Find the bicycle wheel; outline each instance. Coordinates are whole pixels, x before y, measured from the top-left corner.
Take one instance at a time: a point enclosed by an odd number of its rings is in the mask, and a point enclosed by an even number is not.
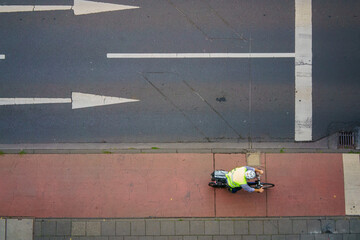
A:
[[[270,183],[262,183],[263,187],[261,188],[266,189],[271,188],[275,186],[274,184]]]
[[[214,188],[225,188],[226,186],[227,185],[221,184],[220,184],[213,182],[209,182],[209,184],[208,185]]]

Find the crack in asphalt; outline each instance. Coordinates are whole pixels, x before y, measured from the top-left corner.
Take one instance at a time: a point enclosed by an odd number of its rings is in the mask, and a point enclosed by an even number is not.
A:
[[[197,96],[205,103],[206,103],[209,108],[221,119],[225,122],[226,125],[236,133],[237,136],[238,134],[239,139],[243,139],[240,133],[233,127],[232,126],[213,106],[205,99],[201,96],[199,92],[198,92],[192,87],[183,79],[184,80],[182,80],[185,85]]]
[[[179,107],[157,87],[150,81],[146,75],[146,73],[140,73],[142,76],[155,90],[167,101],[180,112],[181,112],[187,121],[189,121],[194,128],[209,142],[211,142],[210,138],[206,136],[204,132],[199,129],[196,125],[183,110]]]
[[[168,97],[158,88],[146,77],[146,74],[162,74],[166,73],[170,74],[174,74],[185,84],[187,88],[189,88],[191,92],[195,95],[209,107],[226,125],[239,137],[235,138],[238,140],[244,139],[241,135],[226,119],[222,114],[215,109],[215,107],[210,104],[206,99],[201,96],[199,92],[194,89],[186,80],[182,79],[179,73],[175,72],[145,72],[147,73],[142,73],[142,75],[147,82],[154,88],[168,101],[178,110],[186,117],[188,121],[190,121],[193,126],[210,142],[212,138],[206,137],[206,136],[200,129],[196,127],[196,124],[192,121],[190,119],[183,110],[182,110]]]
[[[230,39],[239,39],[246,42],[248,40],[245,38],[233,28],[229,22],[224,19],[226,18],[224,18],[212,7],[208,1],[205,1],[208,6],[211,10],[228,28],[232,30],[233,33],[237,36],[239,37],[237,38],[228,38]],[[216,38],[211,38],[214,39]],[[227,38],[223,38],[226,39],[227,39]]]
[[[204,35],[207,40],[210,40],[210,38],[196,23],[180,9],[170,0],[167,0],[169,3],[171,5],[182,15],[186,18],[188,22],[192,25]]]
[[[186,18],[187,21],[204,35],[207,40],[230,40],[228,39],[240,40],[245,42],[248,40],[245,38],[232,27],[229,22],[224,19],[214,8],[212,8],[210,4],[206,2],[206,5],[207,3],[209,9],[213,12],[215,16],[219,18],[237,37],[238,35],[238,38],[231,38],[211,37],[199,26],[183,11],[174,4],[171,0],[167,0],[169,3],[171,5],[182,15]]]

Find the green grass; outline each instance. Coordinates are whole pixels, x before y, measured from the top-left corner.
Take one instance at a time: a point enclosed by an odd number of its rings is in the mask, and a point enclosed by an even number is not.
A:
[[[2,151],[0,151],[0,156],[4,155],[5,153]]]
[[[23,150],[22,150],[18,153],[21,155],[23,155],[27,153]]]
[[[153,147],[150,149],[160,149],[157,147]]]
[[[349,153],[354,154],[360,154],[360,151],[349,151]]]
[[[103,150],[102,153],[105,154],[112,154],[112,152],[111,151]]]
[[[284,153],[285,152],[283,147],[282,149],[281,147],[280,152],[280,153]]]

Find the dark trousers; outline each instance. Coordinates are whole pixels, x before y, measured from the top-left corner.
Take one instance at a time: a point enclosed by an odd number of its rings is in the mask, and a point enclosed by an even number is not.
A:
[[[228,190],[232,193],[235,193],[243,188],[241,187],[235,187],[237,188],[232,188]]]

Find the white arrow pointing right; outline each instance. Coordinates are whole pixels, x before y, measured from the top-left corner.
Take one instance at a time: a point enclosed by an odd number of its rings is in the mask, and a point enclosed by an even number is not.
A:
[[[17,105],[40,104],[44,104],[67,103],[72,103],[72,109],[87,108],[92,107],[109,105],[116,104],[131,102],[135,102],[140,101],[136,99],[132,99],[113,97],[76,92],[72,92],[72,98],[0,98],[0,105]]]
[[[135,9],[140,7],[134,6],[124,5],[99,2],[80,0],[74,0],[74,6],[68,5],[0,5],[0,13],[19,12],[47,11],[66,10],[73,10],[75,15],[81,15],[99,13],[101,12],[118,11],[122,10]]]
[[[86,108],[91,107],[108,105],[124,103],[131,102],[135,102],[140,101],[136,99],[132,99],[113,97],[96,95],[77,92],[73,92],[72,95],[72,109]]]

